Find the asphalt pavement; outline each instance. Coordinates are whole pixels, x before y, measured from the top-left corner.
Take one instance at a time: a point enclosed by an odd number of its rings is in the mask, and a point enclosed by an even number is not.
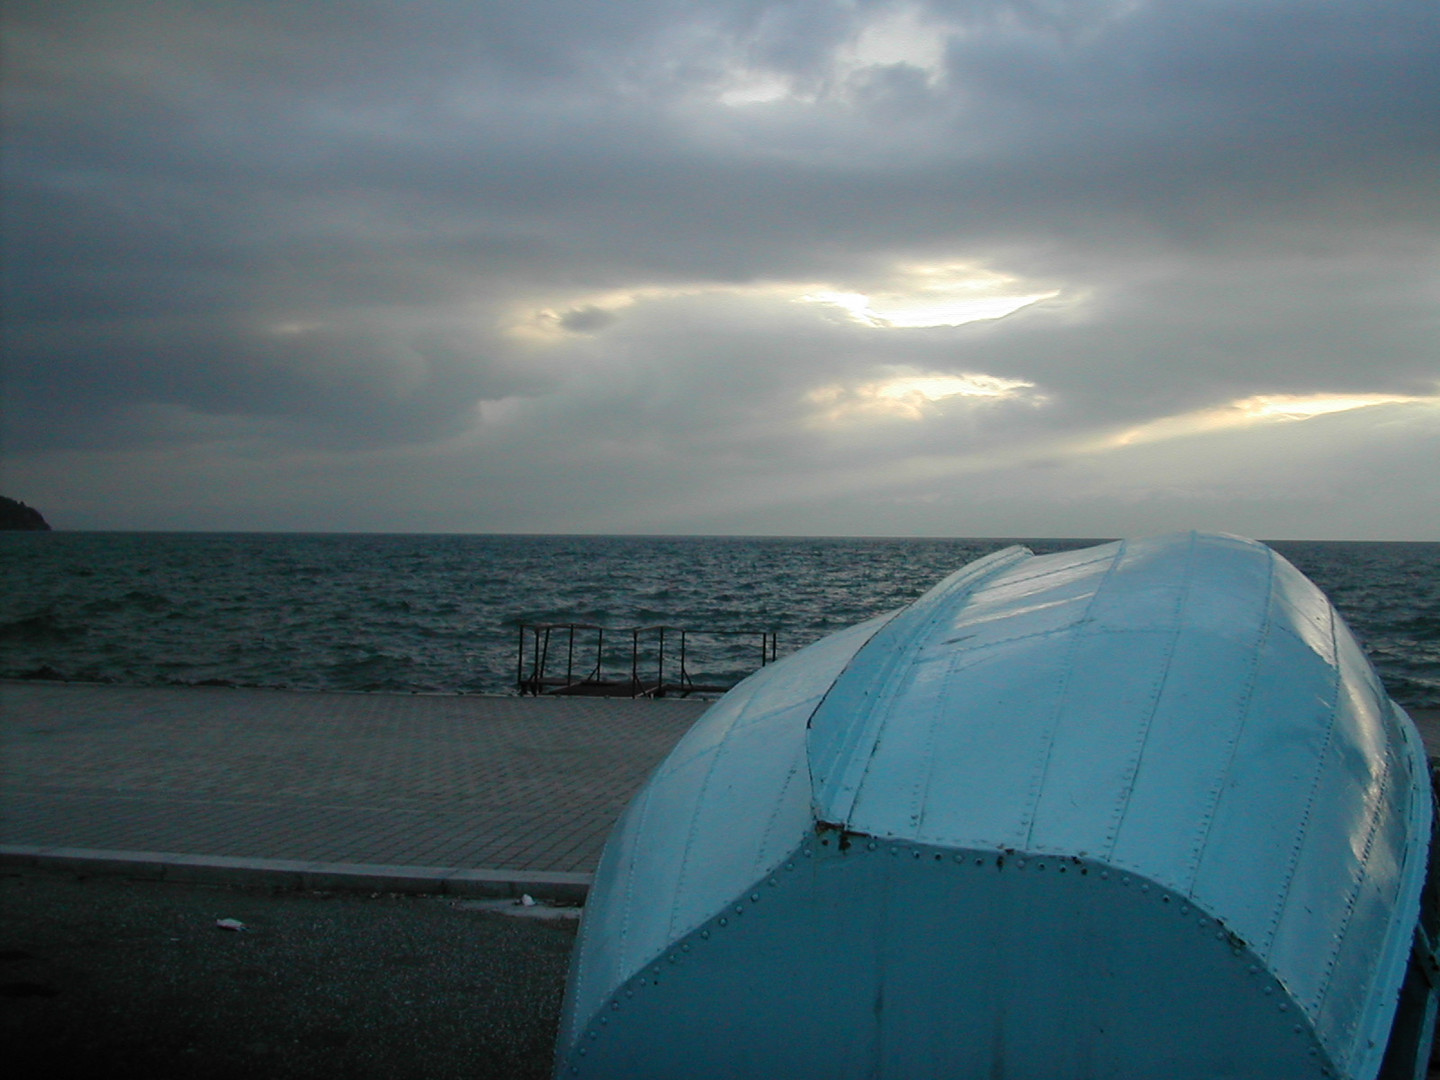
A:
[[[349,1080],[428,1080],[547,1077],[576,921],[498,915],[484,900],[416,895],[283,891],[258,887],[208,886],[12,868],[0,877],[0,1056],[6,1075],[21,1080],[84,1077],[110,1080],[246,1080],[333,1077]],[[221,928],[224,919],[244,929]]]

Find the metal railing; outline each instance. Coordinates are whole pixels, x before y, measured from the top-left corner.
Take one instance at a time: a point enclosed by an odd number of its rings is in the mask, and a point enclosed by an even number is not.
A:
[[[696,681],[691,668],[696,664],[694,639],[730,639],[736,643],[719,650],[729,654],[722,663],[738,678],[777,659],[777,641],[775,631],[696,631],[668,626],[615,628],[583,623],[520,623],[515,684],[520,693],[633,697],[655,697],[724,693],[732,683]],[[715,657],[709,656],[700,678],[716,669]]]

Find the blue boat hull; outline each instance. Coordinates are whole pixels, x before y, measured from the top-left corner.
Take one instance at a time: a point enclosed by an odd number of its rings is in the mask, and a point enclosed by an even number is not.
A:
[[[1350,635],[1318,590],[1269,549],[1241,538],[1188,534],[1039,557],[1011,548],[955,573],[907,609],[827,638],[748,679],[708,711],[638,794],[609,840],[582,923],[557,1050],[557,1075],[617,1077],[1035,1077],[1376,1077],[1381,1069],[1407,972],[1431,961],[1420,921],[1432,819],[1428,768],[1414,726],[1388,699]],[[1434,1000],[1422,989],[1406,1007],[1417,1033],[1386,1068],[1427,1055]]]

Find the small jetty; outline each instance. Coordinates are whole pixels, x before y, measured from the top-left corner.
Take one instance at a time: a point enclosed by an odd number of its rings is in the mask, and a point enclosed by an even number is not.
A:
[[[515,685],[521,694],[643,698],[684,697],[723,694],[747,674],[777,659],[777,634],[770,630],[692,630],[665,625],[621,627],[569,622],[519,624]]]

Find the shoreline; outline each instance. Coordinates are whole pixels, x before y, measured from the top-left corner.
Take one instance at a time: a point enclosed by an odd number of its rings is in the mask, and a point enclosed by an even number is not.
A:
[[[111,688],[117,690],[185,690],[266,692],[309,695],[314,694],[352,695],[360,697],[389,696],[408,698],[417,697],[516,700],[562,698],[568,695],[537,695],[499,691],[466,691],[379,689],[309,688],[269,685],[236,683],[228,681],[200,682],[164,682],[154,683],[35,677],[0,674],[0,685],[28,685],[81,687],[98,689]],[[1410,706],[1396,702],[1418,725],[1422,722],[1440,724],[1440,705]],[[702,693],[696,695],[659,700],[709,701],[719,699],[720,694]],[[608,700],[657,700],[649,697],[632,697],[615,696]]]

